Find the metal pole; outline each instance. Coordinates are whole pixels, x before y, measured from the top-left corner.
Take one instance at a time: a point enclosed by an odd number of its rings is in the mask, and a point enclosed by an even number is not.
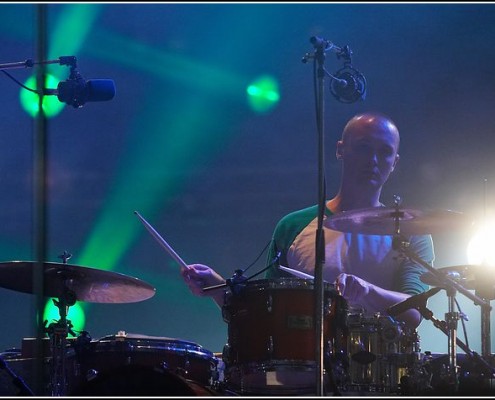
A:
[[[33,271],[33,292],[35,293],[36,335],[34,379],[35,393],[39,395],[44,395],[44,361],[43,340],[45,336],[43,316],[44,302],[44,287],[43,264],[46,258],[46,158],[45,154],[46,142],[47,121],[42,107],[43,99],[43,90],[45,86],[46,70],[44,64],[39,64],[36,71],[37,90],[39,94],[38,113],[36,119],[36,128],[33,141],[34,149],[33,155],[34,163],[33,169],[34,211],[33,223],[34,227],[34,248],[36,267]],[[36,9],[37,33],[36,49],[37,59],[42,60],[46,58],[47,48],[46,32],[47,28],[47,4],[37,4]]]
[[[318,81],[317,96],[318,166],[318,225],[316,234],[315,249],[315,278],[314,282],[315,286],[315,338],[316,370],[316,396],[324,396],[324,364],[323,360],[324,354],[324,327],[323,323],[324,303],[323,266],[325,259],[325,243],[324,232],[322,226],[323,222],[324,210],[326,206],[325,181],[325,160],[324,137],[324,82],[325,72],[324,67],[325,53],[324,49],[321,45],[316,47],[317,77]]]
[[[448,331],[448,344],[449,366],[449,370],[450,378],[449,382],[452,389],[453,393],[457,393],[458,387],[457,358],[456,345],[457,347],[457,326],[459,318],[459,313],[455,311],[455,295],[456,291],[452,288],[447,289],[448,301],[448,312],[445,317],[447,325]]]

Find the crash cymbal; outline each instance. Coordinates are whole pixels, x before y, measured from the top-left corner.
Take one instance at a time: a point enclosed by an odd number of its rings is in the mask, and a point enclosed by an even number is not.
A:
[[[38,266],[42,264],[44,285],[44,296],[60,298],[69,290],[73,293],[78,301],[101,303],[129,303],[143,301],[155,295],[155,289],[147,283],[136,278],[114,272],[79,266],[60,263],[45,262],[41,264],[36,262],[28,261],[0,262],[0,287],[21,292],[34,294],[33,284],[34,280],[33,274]]]
[[[437,269],[443,276],[446,276],[457,282],[461,283],[466,289],[478,289],[486,284],[486,285],[495,286],[495,282],[493,277],[493,269],[482,265],[459,265],[455,266],[451,266]],[[430,272],[427,272],[420,276],[421,281],[431,286],[444,287],[445,283],[434,274]]]
[[[397,212],[395,208],[391,207],[374,207],[356,210],[343,211],[326,218],[323,223],[326,227],[337,231],[355,233],[375,235],[394,235],[396,232],[396,218]],[[440,210],[424,211],[416,209],[399,209],[398,214],[398,218],[400,233],[404,235],[415,235],[439,233],[457,229],[468,226],[470,222],[464,214],[458,212],[447,210]]]

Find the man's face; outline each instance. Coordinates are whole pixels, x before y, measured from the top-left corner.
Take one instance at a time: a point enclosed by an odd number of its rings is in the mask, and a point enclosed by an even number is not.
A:
[[[377,187],[381,187],[387,180],[390,174],[393,170],[399,158],[397,153],[399,142],[398,133],[387,124],[375,124],[363,122],[356,124],[346,134],[344,143],[341,144],[341,153],[344,164],[344,178],[356,184]]]

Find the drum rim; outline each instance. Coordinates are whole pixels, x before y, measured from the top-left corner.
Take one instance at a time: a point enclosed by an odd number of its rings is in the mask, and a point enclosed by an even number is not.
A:
[[[157,339],[153,338],[121,337],[114,335],[110,335],[90,342],[91,352],[98,353],[111,351],[120,352],[146,352],[161,351],[185,355],[191,355],[208,360],[215,360],[216,358],[212,351],[208,350],[196,343],[178,339]],[[119,346],[126,346],[120,350]]]
[[[314,290],[314,280],[310,279],[305,279],[293,277],[278,277],[280,278],[260,279],[247,281],[240,284],[244,289],[263,290],[266,289],[301,289]],[[335,285],[331,283],[325,282],[324,285],[325,290],[332,291],[332,290],[336,292]]]

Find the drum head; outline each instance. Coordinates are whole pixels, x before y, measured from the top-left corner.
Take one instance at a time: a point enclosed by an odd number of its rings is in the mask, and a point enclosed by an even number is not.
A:
[[[197,395],[194,386],[190,385],[186,380],[166,370],[152,367],[139,365],[125,365],[106,371],[101,372],[95,377],[74,391],[71,395],[76,396],[192,396]]]

